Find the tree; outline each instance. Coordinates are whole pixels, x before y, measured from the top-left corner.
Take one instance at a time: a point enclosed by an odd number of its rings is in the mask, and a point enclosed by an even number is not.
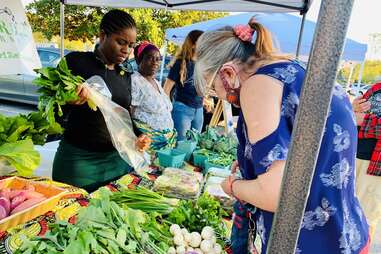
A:
[[[364,83],[371,84],[375,82],[376,78],[380,76],[381,74],[381,61],[366,61],[364,67],[364,69],[361,82]],[[350,82],[351,84],[358,81],[359,74],[361,69],[361,64],[356,64],[358,65],[355,65],[353,73]],[[341,69],[339,73],[338,77],[341,77],[346,83],[349,77],[350,69],[349,67],[344,67],[346,68]]]
[[[226,13],[222,13],[199,11],[171,11],[152,9],[124,9],[133,16],[137,24],[138,32],[137,41],[148,40],[159,46],[163,44],[165,29],[172,28],[191,24],[197,22],[217,18],[226,15]],[[72,40],[92,41],[98,35],[99,29],[99,24],[103,15],[108,9],[106,8],[65,5],[65,38]],[[33,0],[35,1],[27,6],[27,14],[34,32],[41,32],[46,38],[50,39],[54,36],[59,34],[59,12],[60,10],[59,1],[55,0]]]

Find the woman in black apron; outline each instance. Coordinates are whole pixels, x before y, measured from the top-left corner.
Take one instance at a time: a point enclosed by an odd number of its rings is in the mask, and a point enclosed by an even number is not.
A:
[[[83,188],[90,192],[133,170],[119,155],[113,144],[104,119],[100,110],[94,111],[85,104],[87,97],[87,90],[82,88],[78,93],[80,100],[64,107],[64,123],[65,131],[55,156],[53,167],[53,180],[69,184]],[[128,58],[136,40],[136,24],[132,17],[126,12],[119,10],[112,10],[104,15],[100,25],[99,43],[94,52],[71,52],[65,57],[69,68],[73,74],[87,79],[95,75],[102,76],[111,93],[113,101],[126,109],[130,109],[131,99],[131,73],[120,65]],[[140,137],[137,141],[137,148],[146,149],[149,145],[146,138]]]

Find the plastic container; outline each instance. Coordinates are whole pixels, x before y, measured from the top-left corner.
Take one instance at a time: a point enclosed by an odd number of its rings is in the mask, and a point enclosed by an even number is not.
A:
[[[157,151],[157,154],[160,166],[165,167],[175,167],[177,168],[182,167],[186,155],[187,154],[183,152],[176,149],[164,149],[166,150],[161,150]]]
[[[225,167],[221,165],[215,164],[210,163],[207,159],[205,162],[205,164],[204,173],[208,173],[209,169],[214,168],[219,168],[224,169],[228,171],[230,170],[230,165]]]
[[[194,166],[196,166],[203,169],[205,168],[205,161],[209,158],[205,155],[200,153],[197,152],[199,151],[194,151],[193,154],[193,162]]]
[[[185,160],[188,162],[193,152],[196,148],[197,146],[197,142],[191,141],[178,141],[177,144],[176,148],[178,151],[182,151],[182,152],[186,153]]]
[[[23,189],[27,185],[33,185],[36,191],[42,194],[47,198],[43,201],[29,208],[9,216],[1,220],[0,221],[0,231],[5,231],[8,229],[31,220],[50,211],[54,209],[61,198],[67,191],[58,187],[54,186],[53,184],[41,183],[34,181],[25,179],[18,177],[10,177],[0,181],[0,185],[5,188],[5,187],[15,189]]]

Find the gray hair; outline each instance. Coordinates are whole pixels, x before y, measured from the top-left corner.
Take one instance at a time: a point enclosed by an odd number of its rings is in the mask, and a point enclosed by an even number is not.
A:
[[[197,42],[196,51],[196,62],[194,76],[197,92],[201,95],[206,95],[208,88],[204,76],[206,74],[210,75],[216,73],[224,63],[234,60],[246,64],[249,66],[253,65],[255,61],[268,60],[288,60],[292,57],[278,54],[273,44],[271,33],[263,26],[252,18],[248,24],[254,31],[255,42],[242,41],[235,35],[233,27],[229,26],[217,30],[204,33]]]
[[[196,52],[196,61],[194,73],[195,84],[198,94],[206,96],[208,88],[204,76],[206,74],[211,74],[216,73],[223,64],[232,60],[239,59],[244,63],[251,54],[247,55],[248,51],[255,50],[254,45],[249,42],[243,42],[235,35],[232,27],[228,26],[214,31],[205,32],[197,41]],[[251,50],[247,49],[251,47]]]

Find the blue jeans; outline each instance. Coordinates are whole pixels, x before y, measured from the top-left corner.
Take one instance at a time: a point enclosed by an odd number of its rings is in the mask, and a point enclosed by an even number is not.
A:
[[[203,107],[199,108],[194,108],[190,107],[179,101],[175,101],[173,105],[172,117],[174,122],[174,127],[178,134],[178,140],[185,140],[187,130],[194,129],[201,132],[203,124]]]

